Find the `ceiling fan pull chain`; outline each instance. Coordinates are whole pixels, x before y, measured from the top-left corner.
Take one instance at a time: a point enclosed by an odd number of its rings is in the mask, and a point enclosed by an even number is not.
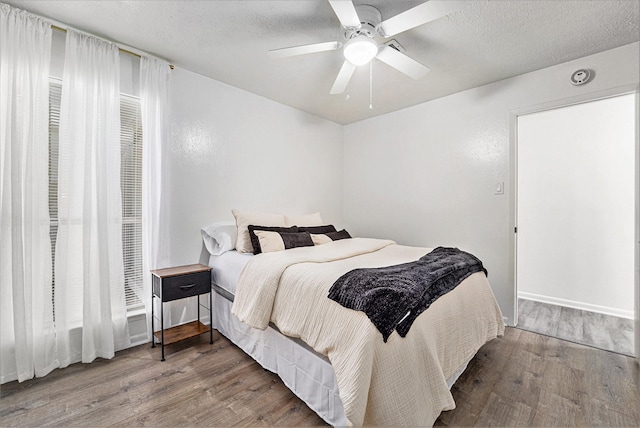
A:
[[[369,109],[373,110],[372,97],[372,85],[373,73],[372,75],[373,62],[370,62],[370,85],[369,91],[370,99]]]

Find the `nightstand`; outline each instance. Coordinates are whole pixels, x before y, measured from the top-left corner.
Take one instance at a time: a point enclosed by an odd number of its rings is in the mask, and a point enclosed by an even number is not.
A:
[[[152,338],[152,348],[156,345],[156,337],[161,343],[161,361],[165,361],[164,346],[208,332],[210,336],[210,343],[213,344],[213,327],[204,325],[200,320],[200,300],[198,296],[209,293],[209,321],[211,325],[212,320],[211,267],[198,264],[152,270],[152,330],[155,337]],[[197,305],[197,320],[164,330],[164,313],[163,309],[164,303],[190,297],[196,297]],[[155,316],[153,298],[159,298],[161,303],[160,314],[161,331],[156,332],[154,326]]]

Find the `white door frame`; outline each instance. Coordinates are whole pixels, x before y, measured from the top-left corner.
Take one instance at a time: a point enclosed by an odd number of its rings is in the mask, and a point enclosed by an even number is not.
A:
[[[640,111],[640,85],[627,85],[573,97],[561,99],[512,111],[510,116],[509,187],[509,253],[510,257],[508,274],[513,280],[513,311],[514,315],[513,326],[517,325],[518,313],[517,294],[517,274],[516,270],[517,256],[517,235],[516,231],[517,223],[517,131],[517,120],[518,116],[574,105],[627,94],[635,93],[635,116],[636,120],[635,151],[636,155],[635,164],[636,187],[635,194],[635,252],[634,256],[635,266],[635,355],[640,361],[640,183],[640,121],[639,117]]]

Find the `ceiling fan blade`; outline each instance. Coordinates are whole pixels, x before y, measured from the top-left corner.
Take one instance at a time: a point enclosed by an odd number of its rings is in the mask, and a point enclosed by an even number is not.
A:
[[[340,94],[344,92],[355,70],[356,66],[345,60],[331,89],[329,94]]]
[[[326,42],[292,47],[276,49],[268,51],[269,56],[272,58],[281,58],[294,56],[313,53],[335,50],[339,49],[343,45],[336,41],[332,42]]]
[[[429,68],[421,64],[409,57],[389,46],[384,46],[379,52],[376,58],[412,78],[417,80],[425,76],[430,70]]]
[[[342,26],[346,28],[358,28],[361,26],[360,19],[357,13],[354,5],[351,0],[328,0],[338,18],[340,21]]]
[[[385,37],[389,37],[421,25],[457,11],[467,5],[470,2],[466,0],[430,0],[388,19],[380,23],[379,29]]]

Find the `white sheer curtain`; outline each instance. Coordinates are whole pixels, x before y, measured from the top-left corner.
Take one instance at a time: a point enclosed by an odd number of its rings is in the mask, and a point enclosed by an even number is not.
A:
[[[165,62],[151,57],[142,57],[140,68],[140,90],[143,136],[143,188],[142,192],[143,226],[143,264],[144,294],[143,299],[147,315],[147,329],[149,341],[151,338],[151,279],[149,270],[161,267],[166,267],[164,257],[166,253],[161,250],[166,247],[161,242],[161,227],[167,221],[162,216],[163,212],[162,205],[162,153],[166,135],[168,96],[170,73],[169,65]]]
[[[58,194],[59,224],[55,256],[55,318],[59,358],[62,366],[78,360],[89,363],[97,357],[112,358],[116,350],[130,345],[125,302],[122,245],[122,217],[120,181],[120,159],[119,54],[116,45],[68,29],[66,40],[60,118]]]
[[[35,16],[0,3],[0,139],[0,297],[0,377],[2,383],[17,379],[21,381],[46,374],[58,365],[55,354],[55,332],[53,327],[51,283],[51,243],[49,235],[48,180],[48,123],[49,71],[51,44],[51,26]]]

